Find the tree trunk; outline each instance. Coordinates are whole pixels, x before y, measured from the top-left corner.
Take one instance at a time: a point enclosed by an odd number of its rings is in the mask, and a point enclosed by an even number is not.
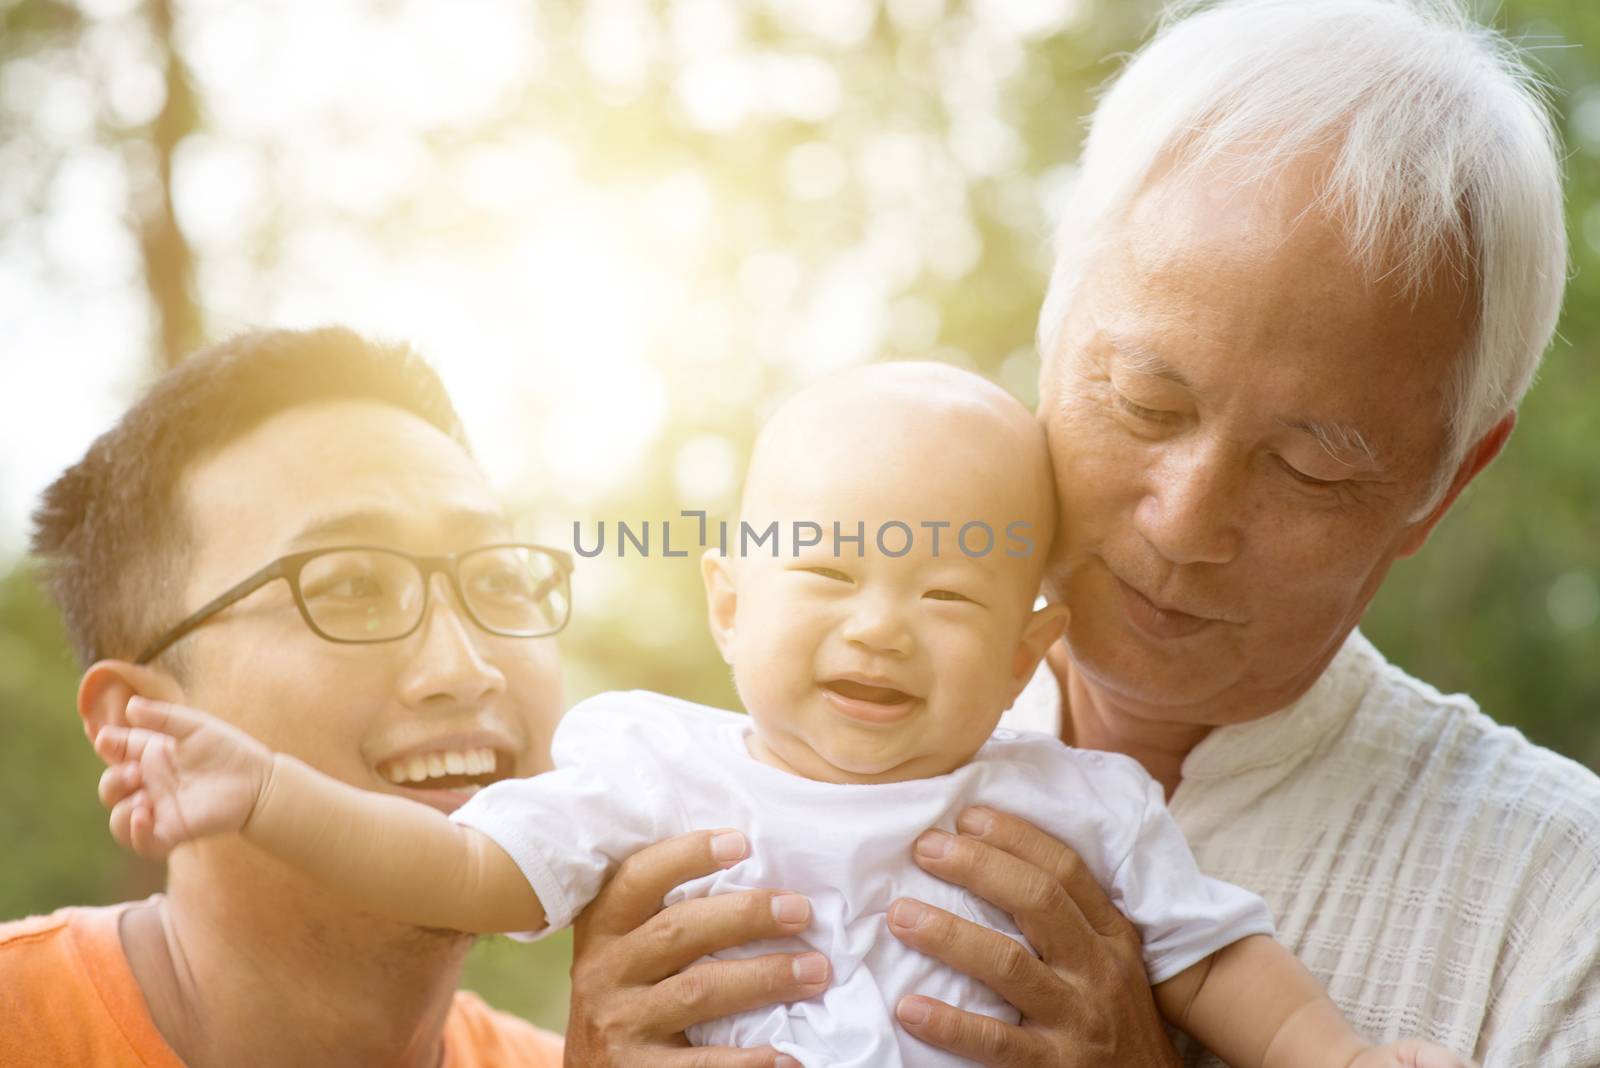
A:
[[[149,0],[147,7],[152,33],[164,55],[165,103],[150,127],[143,166],[132,165],[133,212],[151,305],[157,320],[159,343],[156,358],[162,368],[170,368],[200,344],[202,337],[201,315],[194,294],[194,255],[178,224],[174,209],[172,181],[174,155],[182,140],[198,128],[199,118],[193,86],[175,41],[171,0]]]

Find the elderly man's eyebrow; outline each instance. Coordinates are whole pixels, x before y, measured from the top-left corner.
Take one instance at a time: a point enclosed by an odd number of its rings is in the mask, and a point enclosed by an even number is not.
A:
[[[1362,432],[1354,426],[1346,423],[1332,423],[1306,418],[1279,419],[1278,424],[1310,434],[1331,457],[1345,466],[1381,468],[1382,464],[1375,450]],[[1108,331],[1105,336],[1124,367],[1133,372],[1155,376],[1171,381],[1187,390],[1192,388],[1186,378],[1153,350],[1123,335]]]
[[[1192,391],[1192,386],[1184,375],[1153,350],[1123,335],[1108,331],[1105,336],[1124,367],[1133,372],[1163,378]]]
[[[1329,423],[1306,418],[1285,419],[1279,418],[1278,423],[1287,428],[1304,432],[1313,436],[1328,455],[1346,467],[1359,466],[1377,468],[1382,466],[1376,451],[1358,428],[1346,423]]]

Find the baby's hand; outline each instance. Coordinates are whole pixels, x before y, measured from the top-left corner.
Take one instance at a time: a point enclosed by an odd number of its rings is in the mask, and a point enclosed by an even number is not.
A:
[[[1369,1049],[1357,1057],[1348,1068],[1474,1068],[1473,1062],[1441,1046],[1416,1039],[1408,1039],[1396,1043]]]
[[[94,739],[95,752],[110,766],[100,780],[99,799],[111,811],[110,828],[119,844],[153,860],[166,857],[178,844],[203,837],[239,831],[248,819],[269,776],[273,754],[248,734],[203,712],[136,697],[129,700],[126,715],[131,727],[103,726]]]

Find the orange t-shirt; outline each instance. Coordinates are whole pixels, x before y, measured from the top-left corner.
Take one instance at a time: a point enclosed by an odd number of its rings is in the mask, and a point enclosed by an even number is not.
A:
[[[117,927],[121,913],[133,903],[99,908],[64,908],[52,914],[0,924],[0,1064],[8,1068],[77,1065],[99,1068],[185,1068],[156,1028],[122,947]],[[562,1061],[562,1040],[510,1015],[493,1010],[474,993],[458,991],[445,1023],[443,1068],[559,1068]]]

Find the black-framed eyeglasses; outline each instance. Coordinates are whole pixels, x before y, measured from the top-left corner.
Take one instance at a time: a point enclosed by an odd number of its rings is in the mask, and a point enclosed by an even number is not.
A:
[[[144,665],[216,614],[278,578],[287,580],[304,623],[320,638],[345,645],[400,640],[417,631],[425,617],[433,573],[445,573],[460,605],[474,624],[490,634],[528,639],[556,634],[567,624],[571,609],[570,578],[574,565],[570,553],[525,542],[486,545],[464,553],[440,556],[416,556],[393,549],[371,546],[343,546],[309,550],[280,557],[217,597],[157,638],[135,661]]]

